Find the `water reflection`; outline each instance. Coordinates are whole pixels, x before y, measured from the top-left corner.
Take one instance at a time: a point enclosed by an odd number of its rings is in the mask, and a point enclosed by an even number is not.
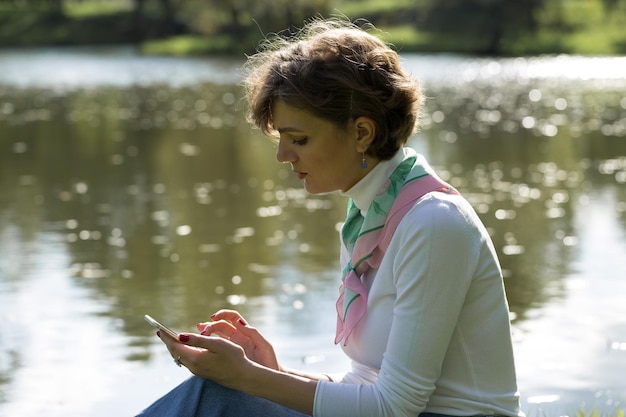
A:
[[[209,82],[221,84],[231,84],[237,81],[239,76],[237,69],[241,63],[240,59],[202,57],[181,59],[163,56],[138,56],[135,48],[131,46],[103,46],[97,47],[73,47],[13,49],[7,48],[0,51],[0,83],[21,88],[42,88],[59,92],[63,92],[100,86],[110,86],[120,88],[127,88],[135,86],[150,86],[156,84],[164,84],[174,87],[194,86],[201,82]]]
[[[272,146],[243,122],[237,85],[215,80],[204,70],[193,86],[138,76],[120,86],[101,74],[88,89],[80,77],[73,83],[42,85],[0,76],[0,315],[3,329],[0,341],[0,410],[30,416],[39,411],[96,415],[97,403],[121,408],[120,380],[146,388],[129,402],[137,408],[156,395],[152,388],[170,386],[174,370],[159,364],[169,361],[141,317],[148,313],[183,331],[218,308],[237,307],[271,335],[291,364],[325,368],[340,359],[330,345],[337,280],[335,273],[337,238],[332,232],[343,218],[344,202],[335,196],[307,196],[288,170],[275,163]],[[502,260],[520,354],[522,382],[528,389],[528,404],[549,404],[556,397],[572,408],[590,393],[613,386],[614,393],[601,392],[598,397],[615,402],[626,395],[626,388],[614,372],[625,371],[614,363],[623,361],[626,331],[619,318],[626,314],[620,298],[625,291],[623,254],[626,249],[626,82],[611,71],[625,64],[595,65],[596,75],[589,76],[588,60],[562,57],[551,60],[473,60],[445,57],[406,57],[407,66],[423,76],[429,97],[421,131],[411,142],[471,201],[490,230]],[[68,384],[74,392],[96,387],[104,395],[73,408],[71,397],[51,389],[36,405],[28,397],[69,369]],[[159,75],[179,66],[180,61],[140,61],[140,68],[149,63]],[[567,66],[577,62],[577,76],[558,80],[563,61]],[[576,367],[582,356],[591,364],[590,376]],[[97,63],[119,63],[123,57],[97,56]],[[20,80],[37,79],[25,70]],[[56,65],[74,65],[58,57]],[[128,414],[137,409],[128,407],[117,414]]]

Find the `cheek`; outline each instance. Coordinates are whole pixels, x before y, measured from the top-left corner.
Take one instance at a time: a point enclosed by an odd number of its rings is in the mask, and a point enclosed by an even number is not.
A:
[[[349,172],[349,161],[346,161],[346,158],[336,153],[330,155],[323,161],[322,170],[322,175],[337,182],[343,181]]]

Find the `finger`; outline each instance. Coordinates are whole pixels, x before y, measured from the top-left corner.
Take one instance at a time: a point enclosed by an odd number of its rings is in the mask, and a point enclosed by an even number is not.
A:
[[[177,365],[181,366],[183,361],[184,361],[183,357],[187,355],[184,349],[189,347],[184,345],[175,339],[167,335],[163,335],[161,332],[157,332],[157,334],[161,340],[165,345]]]
[[[179,367],[180,367],[184,366],[181,360],[182,360],[182,357],[179,355],[175,357],[173,355],[172,358],[174,359],[174,363]]]
[[[206,338],[205,336],[201,336],[191,333],[181,333],[178,340],[172,338],[167,336],[160,335],[161,340],[166,346],[169,352],[176,364],[180,364],[188,368],[194,364],[199,356],[208,353],[206,348],[199,345],[197,339],[190,341],[192,335],[198,338]],[[219,337],[213,337],[211,338],[226,341],[226,340]],[[205,342],[204,345],[211,345]]]
[[[219,353],[231,347],[241,348],[236,344],[227,339],[216,336],[207,336],[190,333],[183,333],[179,335],[181,344],[187,348],[198,350],[207,350],[213,353]],[[173,350],[177,351],[179,350],[175,349]]]
[[[254,341],[259,340],[265,340],[265,339],[256,327],[250,326],[244,322],[237,322],[235,325],[237,332],[237,336],[241,336],[245,337]]]
[[[201,332],[202,335],[217,335],[228,338],[232,337],[237,331],[237,329],[234,325],[229,322],[224,320],[214,322],[210,323],[206,323],[206,324]]]
[[[215,321],[224,320],[228,321],[233,324],[240,322],[247,326],[247,323],[243,317],[240,313],[234,310],[228,310],[224,309],[217,312],[210,317]]]
[[[197,323],[196,326],[197,330],[201,332],[202,333],[206,327],[206,326],[210,324],[212,322],[200,322],[202,323]]]
[[[241,346],[248,351],[249,348],[255,350],[260,348],[263,346],[269,345],[269,343],[259,331],[254,327],[237,323],[236,328],[237,328],[237,332],[229,338],[231,341],[236,343]]]
[[[174,338],[166,333],[159,331],[157,331],[157,335],[160,339],[166,346],[171,353],[172,349],[176,350],[176,345],[180,345],[181,344],[180,340]]]

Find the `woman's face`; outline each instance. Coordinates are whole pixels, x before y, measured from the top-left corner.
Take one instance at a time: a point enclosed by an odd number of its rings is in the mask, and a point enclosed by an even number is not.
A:
[[[291,164],[292,170],[304,183],[305,190],[312,194],[326,193],[336,191],[347,191],[370,171],[375,164],[370,159],[367,170],[361,167],[362,153],[358,141],[359,134],[356,127],[349,127],[345,130],[339,129],[331,122],[318,117],[307,111],[287,105],[281,100],[276,100],[272,109],[273,127],[280,134],[276,154],[277,161]]]

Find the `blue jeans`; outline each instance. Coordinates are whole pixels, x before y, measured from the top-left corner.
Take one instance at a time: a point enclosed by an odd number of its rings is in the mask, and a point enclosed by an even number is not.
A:
[[[264,399],[226,388],[208,380],[192,376],[144,410],[136,417],[240,417],[261,416],[284,417],[302,417],[306,415]]]

